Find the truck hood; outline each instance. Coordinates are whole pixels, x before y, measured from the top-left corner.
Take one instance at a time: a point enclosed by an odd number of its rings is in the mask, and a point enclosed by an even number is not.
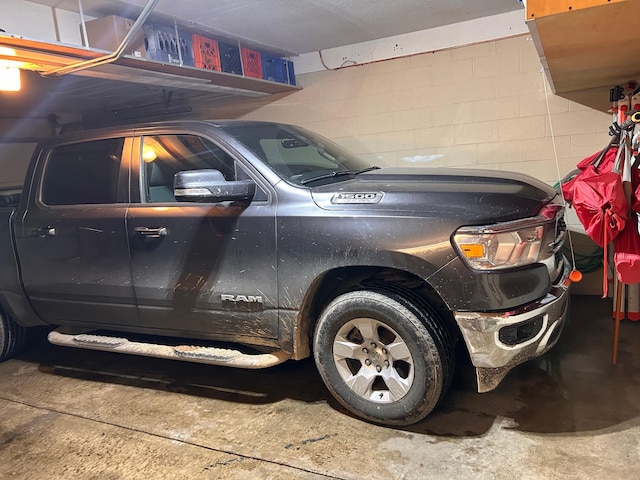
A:
[[[318,207],[329,210],[381,212],[455,219],[468,223],[491,223],[518,219],[536,215],[544,205],[551,201],[558,193],[546,184],[530,176],[513,172],[486,170],[439,168],[383,168],[361,174],[350,180],[337,182],[313,188],[310,193]]]

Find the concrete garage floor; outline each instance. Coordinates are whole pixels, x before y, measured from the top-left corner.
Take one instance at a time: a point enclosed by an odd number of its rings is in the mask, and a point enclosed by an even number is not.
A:
[[[640,323],[622,322],[618,366],[611,366],[611,301],[578,296],[572,299],[572,320],[556,348],[543,358],[520,366],[510,373],[497,390],[487,394],[474,393],[474,373],[468,365],[459,368],[454,386],[440,407],[429,418],[409,428],[395,429],[375,426],[350,417],[329,397],[311,361],[293,362],[265,371],[248,371],[56,347],[39,338],[23,355],[0,365],[0,478],[35,479],[157,479],[161,478],[250,479],[559,479],[640,479]]]

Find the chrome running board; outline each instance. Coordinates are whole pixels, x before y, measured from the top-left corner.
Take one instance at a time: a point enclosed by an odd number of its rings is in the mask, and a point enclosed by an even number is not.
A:
[[[70,335],[54,330],[48,334],[48,341],[55,345],[103,351],[107,351],[152,357],[185,361],[223,366],[228,366],[247,369],[257,369],[271,367],[290,359],[291,355],[280,350],[269,353],[246,354],[237,350],[220,348],[189,345],[181,345],[175,346],[152,343],[147,343],[130,341],[126,338],[101,335],[85,334]]]

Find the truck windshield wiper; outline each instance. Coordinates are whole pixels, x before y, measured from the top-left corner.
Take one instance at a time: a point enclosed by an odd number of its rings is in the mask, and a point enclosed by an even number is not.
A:
[[[334,171],[329,173],[323,174],[303,180],[299,183],[302,185],[325,179],[333,178],[347,175],[354,176],[363,173],[382,168],[377,166],[373,166],[367,168],[356,170]]]

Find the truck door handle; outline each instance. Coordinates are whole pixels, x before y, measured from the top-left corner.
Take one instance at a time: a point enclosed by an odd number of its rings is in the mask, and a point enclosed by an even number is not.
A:
[[[166,237],[168,232],[166,227],[148,228],[150,227],[135,227],[134,229],[135,233],[142,236],[146,238],[159,238]]]
[[[37,227],[33,229],[32,230],[32,235],[35,236],[45,238],[43,237],[51,236],[55,236],[56,234],[56,230],[55,228],[50,226],[45,226],[47,227]]]

